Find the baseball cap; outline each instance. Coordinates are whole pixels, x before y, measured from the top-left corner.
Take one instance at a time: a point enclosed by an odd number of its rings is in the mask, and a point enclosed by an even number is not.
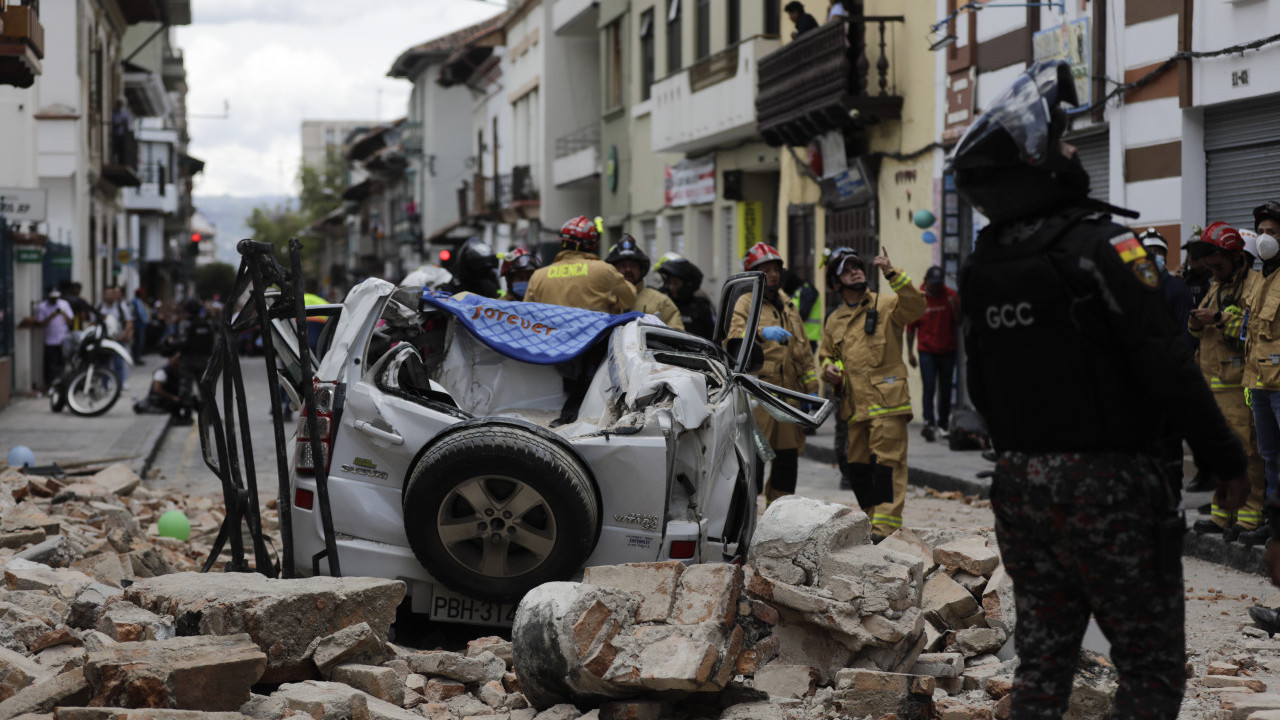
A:
[[[943,282],[945,278],[944,272],[940,266],[931,266],[926,272],[924,277],[925,283],[932,283]]]

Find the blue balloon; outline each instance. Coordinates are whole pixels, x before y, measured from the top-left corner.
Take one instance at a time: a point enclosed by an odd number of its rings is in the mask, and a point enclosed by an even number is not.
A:
[[[935,244],[937,241],[937,237],[935,233],[931,231],[925,231],[921,236],[924,243],[929,244]]]
[[[30,465],[34,466],[35,462],[34,454],[28,447],[19,445],[12,448],[9,452],[7,458],[8,465],[11,467],[21,467],[25,465]]]

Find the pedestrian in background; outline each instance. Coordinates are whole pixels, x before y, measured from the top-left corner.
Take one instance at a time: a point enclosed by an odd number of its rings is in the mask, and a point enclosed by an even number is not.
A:
[[[132,341],[132,354],[135,365],[144,365],[145,363],[142,359],[142,355],[146,352],[148,331],[150,320],[150,314],[145,297],[145,291],[139,287],[135,292],[134,298],[130,302],[130,307],[134,320],[134,327]]]
[[[907,458],[908,440],[907,425],[913,416],[903,353],[905,327],[923,316],[927,300],[906,273],[892,265],[884,248],[870,265],[882,273],[894,295],[888,295],[868,290],[867,271],[861,258],[852,251],[833,258],[842,301],[851,311],[825,324],[823,344],[843,362],[842,372],[828,359],[823,366],[824,379],[830,383],[842,383],[844,395],[853,397],[848,432],[848,463],[852,486],[862,508],[871,507],[872,539],[876,542],[901,528],[908,478]],[[889,499],[880,499],[876,481],[878,467],[887,467],[892,476]]]
[[[909,365],[920,368],[923,387],[922,407],[925,426],[922,430],[922,436],[931,443],[938,435],[948,438],[952,391],[958,348],[958,329],[961,317],[959,295],[946,285],[944,272],[940,266],[932,266],[926,272],[922,287],[927,303],[924,316],[907,326],[906,343]],[[918,359],[916,353],[917,336],[919,348]]]
[[[122,289],[116,285],[111,285],[103,290],[103,300],[96,310],[106,327],[108,336],[126,348],[131,347],[134,327],[132,312],[124,300]],[[117,375],[123,389],[129,389],[129,374],[128,365],[122,356],[112,353],[111,358],[112,371]]]
[[[56,286],[49,286],[45,300],[36,308],[36,321],[44,329],[43,384],[44,389],[48,389],[61,373],[64,364],[63,343],[69,333],[74,316],[70,303],[64,299]]]
[[[765,276],[764,296],[760,309],[756,341],[760,343],[764,361],[760,370],[754,374],[762,380],[787,389],[814,394],[819,390],[813,355],[804,336],[804,324],[795,307],[782,289],[783,261],[776,248],[759,241],[748,252],[743,261],[744,271],[761,271]],[[798,457],[805,444],[804,433],[798,424],[776,421],[762,406],[754,410],[755,421],[775,454],[769,477],[763,488],[767,503],[794,492],[798,473]],[[751,309],[752,295],[746,293],[736,301],[727,338],[729,343],[743,338]]]
[[[1089,177],[1074,148],[1060,141],[1068,120],[1061,104],[1076,105],[1075,83],[1068,62],[1035,63],[990,103],[962,137],[947,164],[961,196],[991,221],[981,232],[960,276],[969,394],[988,426],[994,447],[1000,451],[990,491],[998,541],[1005,568],[1013,582],[1018,627],[1014,639],[1019,660],[1013,683],[1010,718],[1058,718],[1067,710],[1080,645],[1092,614],[1111,644],[1110,654],[1120,678],[1110,717],[1172,720],[1178,716],[1186,682],[1185,615],[1181,549],[1186,524],[1151,452],[1168,421],[1188,441],[1199,464],[1220,479],[1230,507],[1239,507],[1247,494],[1246,457],[1239,441],[1226,423],[1168,311],[1158,287],[1158,271],[1132,231],[1111,221],[1102,204],[1088,199]]]
[[[796,27],[792,34],[792,39],[817,28],[818,24],[815,18],[805,10],[804,5],[797,0],[793,0],[786,5],[784,9],[789,18]]]

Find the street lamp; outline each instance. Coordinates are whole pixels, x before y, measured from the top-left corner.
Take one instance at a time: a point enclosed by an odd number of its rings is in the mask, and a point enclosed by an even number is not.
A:
[[[1050,0],[1045,2],[1025,3],[989,3],[969,2],[959,7],[949,15],[935,23],[930,28],[929,37],[933,38],[938,35],[931,43],[929,50],[936,51],[954,44],[957,40],[957,36],[947,33],[939,36],[947,25],[962,12],[967,11],[977,12],[984,9],[997,7],[1010,8],[1021,8],[1048,7],[1056,9],[1061,13],[1065,13],[1065,0]]]

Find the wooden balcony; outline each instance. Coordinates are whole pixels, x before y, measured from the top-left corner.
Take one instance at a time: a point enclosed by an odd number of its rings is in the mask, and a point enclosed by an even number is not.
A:
[[[30,87],[41,72],[40,59],[44,58],[44,30],[33,7],[22,5],[9,5],[0,16],[0,85],[11,85],[22,88]]]
[[[788,145],[799,146],[828,131],[859,127],[883,121],[901,119],[903,99],[891,83],[890,51],[886,52],[886,25],[905,21],[902,16],[863,16],[837,19],[803,35],[759,60],[756,105],[757,132],[772,146]],[[868,57],[868,52],[876,58],[873,63]]]

